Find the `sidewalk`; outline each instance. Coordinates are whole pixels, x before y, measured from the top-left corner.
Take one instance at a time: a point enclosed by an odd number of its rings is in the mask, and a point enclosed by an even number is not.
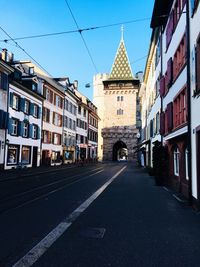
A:
[[[143,170],[138,167],[128,164],[127,168],[118,179],[117,178],[73,224],[53,246],[36,262],[34,266],[39,267],[77,267],[102,267],[106,266],[121,267],[200,267],[200,262],[199,258],[200,252],[200,248],[199,244],[200,236],[200,219],[199,215],[189,208],[181,205],[171,194],[162,187],[155,186],[154,180]]]

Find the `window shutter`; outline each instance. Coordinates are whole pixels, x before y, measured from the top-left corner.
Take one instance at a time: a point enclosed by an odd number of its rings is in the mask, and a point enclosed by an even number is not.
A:
[[[200,89],[200,40],[198,40],[196,48],[196,62],[195,60],[196,64],[196,91],[199,91]]]
[[[23,130],[24,122],[22,122],[18,121],[18,136],[23,136]]]
[[[33,125],[31,123],[29,126],[29,136],[28,134],[29,138],[33,138]]]
[[[3,121],[4,111],[2,110],[0,110],[0,129],[3,129]]]
[[[168,131],[171,131],[173,128],[173,104],[171,101],[167,106],[167,125]]]
[[[8,75],[4,73],[1,73],[1,88],[4,90],[8,90]]]
[[[30,103],[30,115],[33,115],[34,113],[34,104],[32,103]]]
[[[7,129],[8,113],[6,112],[4,112],[3,115],[3,129]]]
[[[10,93],[10,107],[13,107],[13,93]]]
[[[52,133],[52,144],[54,144],[54,135],[56,134]]]
[[[41,127],[37,126],[37,139],[40,139],[41,137],[41,133],[40,128]]]
[[[8,118],[7,125],[8,130],[8,134],[11,134],[12,132],[12,118]]]
[[[163,135],[164,135],[165,131],[165,114],[166,113],[162,112],[160,114],[160,134]]]
[[[151,119],[150,124],[150,137],[153,137],[153,121]]]
[[[172,57],[168,60],[167,65],[167,87],[169,88],[171,86],[173,79],[173,62]]]
[[[162,78],[160,80],[160,96],[163,97],[165,93],[165,78],[163,75]]]
[[[20,111],[24,112],[25,108],[25,98],[21,98],[20,101]]]
[[[38,111],[37,112],[38,118],[41,118],[41,112],[42,110],[40,106],[38,106]]]

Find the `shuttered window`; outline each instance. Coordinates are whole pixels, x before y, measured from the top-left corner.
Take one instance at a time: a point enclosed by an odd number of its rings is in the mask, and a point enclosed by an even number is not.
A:
[[[170,58],[167,63],[167,82],[166,80],[167,84],[167,89],[169,89],[169,86],[170,88],[173,80],[173,63],[172,58]]]
[[[7,90],[8,88],[8,75],[2,72],[0,72],[0,89]]]
[[[173,77],[174,75],[173,79],[175,80],[181,72],[186,62],[186,36],[185,33],[175,53],[173,63]]]
[[[165,93],[165,78],[163,75],[160,80],[160,96],[163,97]]]
[[[161,112],[160,115],[160,134],[163,135],[164,135],[165,131],[165,116],[164,112]]]
[[[172,38],[174,26],[174,21],[173,12],[171,12],[169,20],[166,31],[166,47],[167,49]]]
[[[173,104],[171,101],[167,106],[167,125],[168,131],[171,131],[173,128]]]
[[[187,103],[186,88],[184,88],[181,92],[174,100],[173,109],[174,109],[173,113],[174,125],[175,128],[181,126],[181,125],[186,123],[187,121]]]

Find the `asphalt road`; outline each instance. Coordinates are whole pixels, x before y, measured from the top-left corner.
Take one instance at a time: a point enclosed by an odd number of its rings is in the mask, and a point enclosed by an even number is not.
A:
[[[194,211],[189,207],[180,203],[173,197],[173,193],[155,185],[153,179],[146,174],[146,172],[130,163],[118,163],[114,164],[100,164],[93,166],[75,168],[40,174],[0,183],[0,242],[1,246],[0,253],[0,267],[15,266],[26,266],[49,267],[102,267],[106,266],[121,267],[144,267],[171,266],[192,267],[200,266],[200,214]]]

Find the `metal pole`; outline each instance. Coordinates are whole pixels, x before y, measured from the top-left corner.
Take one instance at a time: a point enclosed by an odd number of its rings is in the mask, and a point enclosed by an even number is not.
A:
[[[189,185],[188,189],[189,201],[190,206],[192,203],[192,167],[191,169],[192,163],[192,158],[191,135],[191,78],[190,76],[191,72],[190,53],[190,14],[189,10],[190,6],[189,4],[189,0],[186,0],[186,33],[187,53],[187,103],[188,123],[188,132],[187,136],[188,156],[188,170],[189,182],[188,180]]]

